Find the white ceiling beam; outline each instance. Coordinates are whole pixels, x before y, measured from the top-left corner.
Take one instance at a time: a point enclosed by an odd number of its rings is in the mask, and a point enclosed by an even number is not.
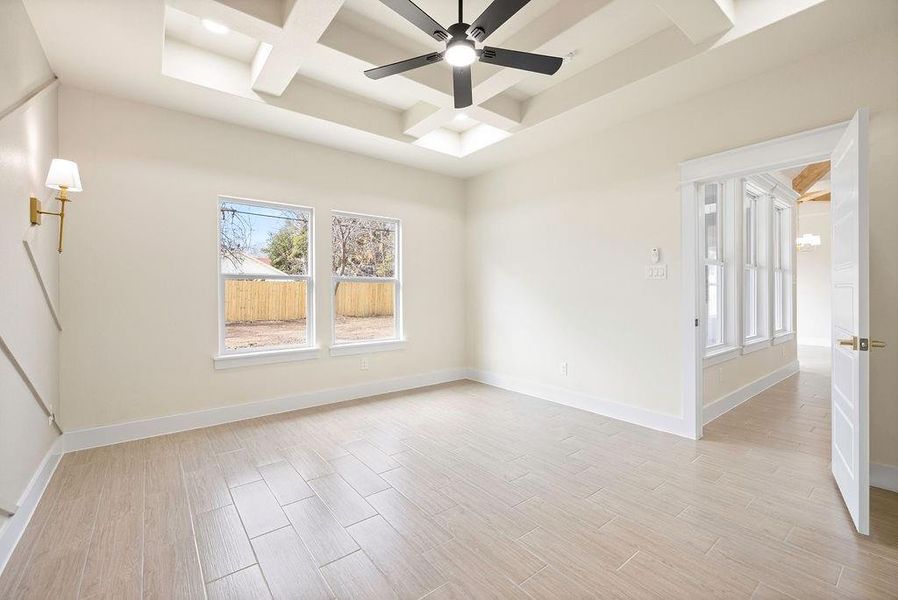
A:
[[[735,13],[734,0],[655,0],[655,3],[690,40],[694,44],[698,44],[727,31],[735,25]]]
[[[166,0],[166,4],[171,7],[202,19],[208,19],[222,24],[233,30],[244,34],[260,41],[271,43],[279,39],[282,31],[278,25],[236,9],[215,0]]]
[[[577,49],[565,41],[565,34],[573,28],[584,25],[584,21],[602,21],[602,10],[620,4],[623,0],[583,0],[576,2],[560,2],[551,9],[529,23],[527,27],[503,42],[503,46],[512,49],[545,54],[564,55]],[[523,70],[505,68],[499,70],[474,86],[473,95],[474,103],[480,105],[531,76],[538,76]]]
[[[333,20],[343,3],[343,0],[295,0],[286,17],[280,38],[272,43],[270,49],[261,44],[254,63],[252,87],[255,91],[278,96],[282,94],[298,71],[303,60],[314,46]]]
[[[416,86],[421,101],[406,111],[403,117],[405,133],[420,137],[441,127],[450,121],[458,113],[455,109],[451,83],[451,72],[446,65],[432,65],[379,81],[370,81],[370,85],[395,85],[397,80]],[[336,19],[319,41],[320,47],[345,56],[345,68],[362,70],[396,61],[420,51],[398,46],[369,32],[362,31],[348,24]],[[520,103],[510,98],[502,98],[482,106],[473,106],[465,111],[476,120],[504,130],[512,130],[519,126],[522,113]],[[421,104],[430,106],[431,110],[422,109]]]

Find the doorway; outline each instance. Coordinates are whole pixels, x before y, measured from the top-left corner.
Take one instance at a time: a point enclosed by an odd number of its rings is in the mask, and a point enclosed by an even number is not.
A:
[[[858,532],[869,533],[869,315],[866,111],[862,110],[851,121],[681,163],[681,188],[684,273],[683,283],[684,415],[696,438],[702,437],[703,426],[798,372],[799,320],[797,273],[800,263],[801,214],[812,212],[800,207],[830,194],[833,251],[828,258],[830,277],[827,294],[832,300],[832,327],[811,314],[807,315],[828,334],[819,334],[818,344],[828,336],[834,364],[829,367],[831,430],[828,442],[832,458],[832,473]],[[817,350],[817,368],[826,373],[826,361]],[[813,313],[807,297],[801,308]],[[824,441],[827,432],[817,430]],[[831,171],[830,184],[824,179]]]

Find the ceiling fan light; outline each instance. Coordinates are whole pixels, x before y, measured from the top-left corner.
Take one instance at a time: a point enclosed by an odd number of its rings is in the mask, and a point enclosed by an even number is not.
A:
[[[473,46],[470,42],[462,41],[457,41],[449,44],[444,55],[446,62],[455,67],[462,67],[470,65],[477,60],[477,55]]]

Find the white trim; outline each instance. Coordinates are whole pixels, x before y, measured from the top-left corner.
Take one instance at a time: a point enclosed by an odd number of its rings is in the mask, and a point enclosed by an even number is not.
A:
[[[772,346],[772,342],[770,338],[766,338],[764,339],[747,341],[742,347],[741,352],[742,355],[750,354]]]
[[[772,345],[776,346],[793,340],[795,336],[793,332],[784,333],[775,335],[773,340]]]
[[[870,463],[870,485],[882,489],[888,490],[894,492],[898,492],[898,466],[875,463]]]
[[[381,340],[348,344],[336,344],[331,346],[329,350],[330,356],[342,356],[366,354],[370,353],[403,350],[408,340],[402,339],[396,340]]]
[[[831,338],[805,337],[799,335],[798,340],[798,345],[800,346],[804,345],[808,346],[825,347],[829,348],[832,347]]]
[[[656,430],[692,439],[691,429],[684,418],[616,402],[574,390],[528,381],[506,375],[473,369],[468,371],[468,379],[493,386],[601,415]]]
[[[235,368],[254,365],[271,364],[314,359],[319,358],[320,347],[300,347],[295,348],[276,350],[257,351],[217,355],[213,357],[214,368],[217,370]]]
[[[9,519],[0,533],[0,575],[4,569],[30,520],[61,458],[63,451],[63,437],[61,436],[54,441],[19,500],[16,512]]]
[[[68,431],[64,435],[64,450],[67,452],[161,435],[269,415],[411,389],[465,379],[465,371],[461,369],[449,369],[316,391],[281,398],[243,403],[204,410],[98,427]]]
[[[62,331],[62,327],[59,312],[54,301],[51,296],[44,277],[37,262],[37,258],[34,248],[32,247],[33,239],[36,234],[37,226],[33,226],[29,228],[23,241],[30,263],[41,288],[46,304],[56,325],[58,331]]]
[[[739,347],[727,347],[727,348],[705,355],[705,356],[702,362],[704,367],[707,367],[729,361],[739,356],[741,352]]]
[[[715,401],[702,408],[703,422],[705,425],[776,384],[799,372],[799,362],[796,360]]]
[[[703,181],[746,176],[827,160],[846,129],[848,121],[808,131],[798,133],[680,163],[681,215],[682,271],[682,352],[682,408],[685,421],[694,422],[695,438],[701,438],[704,412],[702,395],[703,341],[697,338],[701,328],[695,328],[693,321],[702,314],[699,302],[701,297],[699,274],[701,270],[697,228],[696,184]]]
[[[827,160],[848,125],[848,121],[832,125],[777,138],[763,142],[737,148],[703,157],[685,161],[680,164],[680,179],[681,185],[725,177],[738,177],[778,170]]]

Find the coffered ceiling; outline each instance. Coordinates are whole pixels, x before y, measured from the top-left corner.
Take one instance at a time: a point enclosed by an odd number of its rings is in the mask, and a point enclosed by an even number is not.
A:
[[[450,66],[440,63],[373,82],[362,74],[368,68],[439,50],[443,47],[377,0],[24,0],[54,72],[65,83],[459,176],[468,176],[585,131],[585,127],[605,126],[821,49],[836,41],[851,39],[895,16],[895,2],[869,0],[532,0],[490,38],[490,45],[566,57],[561,70],[552,77],[477,63],[473,66],[474,106],[460,111],[453,108]],[[446,27],[458,19],[455,0],[419,0],[419,6]],[[486,8],[489,0],[467,0],[464,19],[470,22]]]

